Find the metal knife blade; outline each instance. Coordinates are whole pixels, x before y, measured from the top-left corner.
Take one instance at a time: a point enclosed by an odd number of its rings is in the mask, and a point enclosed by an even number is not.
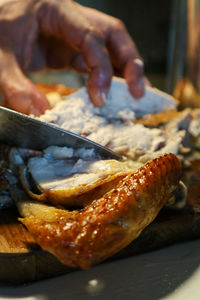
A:
[[[63,146],[72,147],[76,149],[83,147],[89,149],[93,148],[97,154],[104,158],[117,159],[118,161],[122,157],[109,149],[98,144],[92,141],[73,133],[31,117],[4,107],[0,106],[0,142],[19,147],[37,150],[42,150],[48,147],[53,145],[58,146]]]

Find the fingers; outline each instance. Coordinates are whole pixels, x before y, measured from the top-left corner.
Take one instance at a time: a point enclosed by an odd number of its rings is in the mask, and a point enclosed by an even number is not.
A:
[[[126,80],[129,87],[129,89],[131,93],[136,99],[141,98],[144,94],[144,88],[145,84],[143,68],[143,62],[138,58],[134,58],[136,59],[130,59],[126,64],[124,70],[124,76]]]
[[[43,33],[49,34],[64,39],[65,42],[73,48],[80,52],[89,71],[89,77],[87,85],[89,94],[93,103],[97,106],[103,106],[109,90],[109,89],[113,71],[109,56],[105,44],[103,36],[100,33],[88,20],[81,12],[78,5],[71,1],[60,1],[59,6],[57,1],[52,1],[40,8],[39,15],[39,20]]]
[[[10,87],[8,85],[8,91],[2,90],[4,97],[6,106],[19,112],[26,114],[32,114],[35,116],[39,116],[45,112],[45,110],[50,109],[50,107],[49,103],[46,98],[30,81],[25,78],[24,78],[23,82],[23,86],[22,87],[22,82],[20,82],[20,80],[14,84]]]
[[[85,37],[82,47],[83,53],[87,53],[89,55],[85,59],[87,65],[91,70],[91,72],[87,84],[88,89],[90,96],[94,103],[98,106],[102,106],[104,105],[108,95],[111,80],[112,76],[112,69],[111,65],[105,46],[100,39],[90,32]]]
[[[35,19],[33,15],[31,1],[7,1],[3,6],[1,2],[0,13],[0,91],[4,97],[4,104],[13,109],[26,114],[30,114],[39,115],[44,112],[47,108],[50,108],[48,101],[45,97],[24,75],[21,70],[21,68],[25,69],[29,63],[31,58],[33,45],[37,39],[38,29],[37,21]]]
[[[81,53],[77,53],[74,57],[72,61],[71,60],[71,65],[73,69],[75,69],[77,72],[82,73],[88,73],[89,71],[87,66]]]
[[[136,98],[141,98],[144,94],[145,83],[144,78],[144,65],[134,44],[123,25],[118,25],[122,23],[118,23],[114,26],[118,26],[115,30],[119,31],[117,35],[115,34],[111,35],[109,39],[108,45],[111,50],[111,56],[117,69],[121,71],[126,80],[129,87],[130,93]]]
[[[107,43],[110,55],[114,65],[121,73],[125,78],[129,87],[130,93],[136,98],[141,98],[144,94],[145,83],[144,78],[144,66],[136,47],[123,25],[122,23],[117,21],[113,26],[113,33],[108,35],[108,39]],[[109,32],[111,29],[109,26]]]
[[[116,69],[118,74],[122,74],[126,79],[130,91],[135,98],[140,98],[144,93],[144,88],[145,84],[144,77],[144,68],[143,63],[136,47],[130,36],[127,31],[124,25],[121,21],[117,19],[90,8],[82,7],[81,5],[80,9],[88,18],[104,35],[106,40],[106,44],[113,64]]]
[[[44,113],[46,109],[51,108],[46,98],[34,85],[31,81],[27,79],[21,71],[13,55],[12,54],[0,52],[1,67],[0,68],[0,90],[4,97],[4,104],[8,107],[15,110],[25,114],[32,114],[38,116]]]

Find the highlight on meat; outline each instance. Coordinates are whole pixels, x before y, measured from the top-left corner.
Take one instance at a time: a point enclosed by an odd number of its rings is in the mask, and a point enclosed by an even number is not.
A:
[[[181,192],[186,188],[179,184],[181,170],[179,157],[182,163],[186,161],[184,155],[189,148],[185,146],[188,136],[195,136],[196,142],[200,135],[200,113],[193,114],[190,109],[179,113],[176,109],[176,103],[171,98],[163,99],[160,103],[148,98],[148,93],[144,98],[142,104],[124,96],[125,88],[112,83],[110,96],[104,108],[94,108],[90,102],[85,87],[70,98],[58,102],[53,109],[46,112],[40,119],[76,133],[95,141],[116,151],[124,157],[124,161],[104,160],[95,156],[92,150],[81,149],[77,150],[70,148],[52,146],[41,152],[28,149],[13,148],[9,150],[9,164],[4,175],[11,186],[11,192],[7,187],[6,198],[10,195],[15,202],[21,216],[20,220],[27,228],[41,248],[52,253],[64,264],[71,267],[87,268],[106,259],[119,251],[137,238],[143,229],[153,221],[163,206],[172,204],[175,208],[174,195],[178,188],[180,195],[178,205],[179,209],[185,206],[186,194]],[[0,197],[6,195],[1,192]]]
[[[84,269],[102,261],[119,251],[133,241],[147,225],[153,221],[162,207],[169,201],[177,187],[180,179],[181,171],[180,163],[174,154],[169,154],[149,162],[120,180],[117,185],[97,200],[94,200],[81,210],[68,211],[65,209],[60,209],[33,201],[18,201],[17,204],[20,214],[25,218],[20,218],[21,222],[25,225],[32,234],[38,243],[43,249],[52,253],[64,264],[71,267],[80,267]]]

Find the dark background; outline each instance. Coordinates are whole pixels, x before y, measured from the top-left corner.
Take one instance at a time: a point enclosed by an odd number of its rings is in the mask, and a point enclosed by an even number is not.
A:
[[[168,63],[169,45],[170,26],[172,17],[172,6],[175,0],[100,0],[74,0],[83,5],[91,7],[118,18],[123,21],[129,33],[135,42],[138,49],[145,63],[145,72],[152,85],[160,89],[167,91],[166,86],[166,80]],[[29,76],[34,82],[53,83],[62,83],[75,88],[79,87],[85,82],[83,78],[71,71],[52,72],[48,70],[49,71],[29,74]],[[183,0],[176,0],[177,1],[185,1]]]
[[[153,84],[163,89],[165,88],[165,79],[167,67],[167,61],[168,47],[170,23],[172,5],[172,1],[166,0],[114,0],[78,0],[77,2],[83,5],[95,8],[106,13],[114,16],[122,20],[126,26],[130,34],[134,40],[140,53],[144,60],[146,72]]]

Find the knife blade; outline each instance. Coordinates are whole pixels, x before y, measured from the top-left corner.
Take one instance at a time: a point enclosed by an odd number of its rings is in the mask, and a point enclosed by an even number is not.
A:
[[[23,148],[38,150],[42,150],[52,145],[57,146],[62,146],[71,147],[76,149],[81,148],[94,149],[95,153],[99,154],[102,158],[109,159],[115,159],[120,160],[121,156],[115,153],[109,149],[98,144],[90,140],[69,131],[65,130],[53,125],[46,123],[42,121],[23,114],[4,107],[0,106],[0,142],[5,143],[9,145],[16,146]]]

